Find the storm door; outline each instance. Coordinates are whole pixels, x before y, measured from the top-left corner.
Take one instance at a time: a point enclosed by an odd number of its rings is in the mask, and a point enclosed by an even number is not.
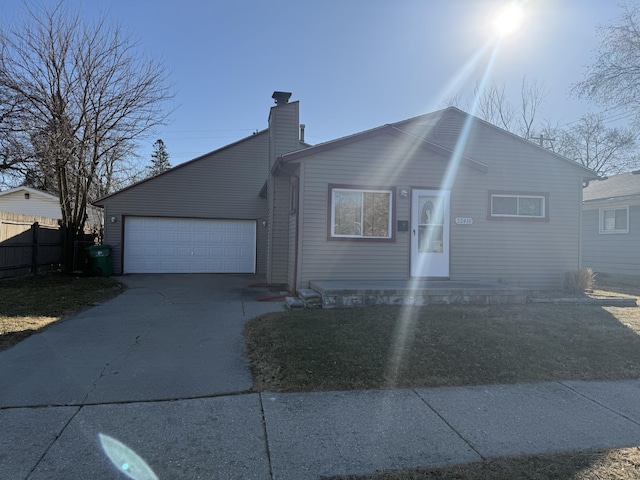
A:
[[[411,229],[411,277],[449,277],[449,210],[450,192],[434,190],[412,190]]]

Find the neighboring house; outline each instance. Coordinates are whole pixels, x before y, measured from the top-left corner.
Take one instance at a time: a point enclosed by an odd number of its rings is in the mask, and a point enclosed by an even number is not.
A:
[[[49,193],[29,187],[21,186],[0,192],[0,212],[4,212],[34,216],[39,216],[54,219],[62,219],[60,203],[58,197]]]
[[[265,274],[269,283],[287,285],[290,291],[308,287],[311,280],[405,280],[427,278],[495,282],[537,288],[559,288],[565,271],[580,268],[580,215],[583,183],[596,177],[592,171],[453,107],[314,146],[306,145],[299,136],[299,102],[288,102],[289,93],[275,92],[276,106],[271,108],[267,129],[103,198],[94,204],[105,208],[105,242],[113,246],[114,273],[171,272],[232,272]]]
[[[621,279],[634,275],[636,280],[640,280],[640,169],[632,172],[611,176],[603,180],[590,182],[583,192],[583,215],[582,236],[583,265],[591,268],[598,273],[617,277]]]

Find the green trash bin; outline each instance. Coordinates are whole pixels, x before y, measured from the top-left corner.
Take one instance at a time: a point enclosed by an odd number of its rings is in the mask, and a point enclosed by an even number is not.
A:
[[[91,273],[107,277],[112,276],[111,245],[94,245],[85,248],[89,257],[90,267]]]

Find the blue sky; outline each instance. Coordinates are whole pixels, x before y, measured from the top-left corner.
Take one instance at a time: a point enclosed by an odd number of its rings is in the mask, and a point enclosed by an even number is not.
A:
[[[141,143],[141,153],[146,160],[156,137],[164,139],[173,166],[266,128],[273,90],[293,91],[292,100],[300,100],[301,123],[306,123],[306,141],[318,143],[442,108],[447,97],[457,93],[467,97],[490,65],[488,52],[472,65],[470,60],[495,39],[493,19],[509,0],[324,0],[320,1],[250,0],[68,0],[73,5],[81,5],[87,17],[103,11],[129,31],[147,53],[163,61],[171,73],[176,92],[170,124],[159,129],[150,140]],[[527,0],[523,24],[516,33],[503,40],[487,77],[499,84],[504,83],[513,101],[517,101],[523,76],[545,82],[550,92],[541,108],[542,117],[568,124],[587,111],[595,112],[603,109],[569,97],[570,84],[579,81],[597,46],[596,27],[619,16],[621,9],[613,0]],[[22,3],[16,0],[0,6],[3,21],[12,19]]]

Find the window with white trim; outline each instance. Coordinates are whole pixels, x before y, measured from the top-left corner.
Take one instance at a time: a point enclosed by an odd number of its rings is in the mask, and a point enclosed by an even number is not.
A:
[[[624,207],[606,208],[600,208],[599,212],[599,233],[602,234],[629,233],[629,212],[628,205]]]
[[[490,216],[493,218],[499,217],[508,218],[520,218],[543,219],[547,218],[547,195],[514,194],[493,193],[490,196]]]
[[[361,188],[354,188],[330,187],[330,224],[330,237],[337,238],[393,239],[392,225],[393,191]]]

